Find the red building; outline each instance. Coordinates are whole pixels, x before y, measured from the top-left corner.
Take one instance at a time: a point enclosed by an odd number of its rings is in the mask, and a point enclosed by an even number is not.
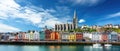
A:
[[[81,33],[76,33],[76,41],[82,41],[83,37],[83,34]]]
[[[15,41],[18,41],[18,35],[15,36]]]
[[[25,40],[25,36],[26,32],[21,32],[22,36],[22,40]]]
[[[50,40],[51,36],[50,38],[51,34],[52,31],[47,29],[46,31],[45,29],[45,40]]]
[[[104,42],[108,41],[108,34],[102,34],[102,41]]]

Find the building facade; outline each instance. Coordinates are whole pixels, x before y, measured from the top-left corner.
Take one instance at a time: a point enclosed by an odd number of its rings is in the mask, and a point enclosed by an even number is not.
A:
[[[65,23],[67,24],[55,24],[55,29],[53,30],[58,31],[66,31],[73,30],[77,28],[78,28],[78,21],[76,11],[74,11],[74,15],[73,22],[71,24]]]

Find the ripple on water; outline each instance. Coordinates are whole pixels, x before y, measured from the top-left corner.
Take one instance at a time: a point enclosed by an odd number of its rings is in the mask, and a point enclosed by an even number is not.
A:
[[[25,46],[21,45],[0,45],[0,51],[120,51],[120,46],[115,46],[115,45],[110,47],[106,47],[102,46],[102,48],[94,48],[91,46],[86,46],[88,45],[84,46],[86,45],[23,45]]]

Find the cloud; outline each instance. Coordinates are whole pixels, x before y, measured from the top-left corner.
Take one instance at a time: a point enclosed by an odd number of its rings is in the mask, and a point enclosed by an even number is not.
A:
[[[104,1],[106,0],[65,0],[67,1],[63,0],[60,0],[60,2],[65,3],[65,2],[68,3],[68,2],[73,4],[74,5],[81,5],[88,6],[92,6]]]
[[[102,25],[111,24],[115,24],[113,25],[118,24],[119,24],[120,20],[119,22],[119,19],[115,20],[108,20],[97,22],[96,21],[96,25]]]
[[[83,19],[81,19],[80,18],[79,23],[82,23],[86,21]]]
[[[120,12],[119,12],[112,14],[108,15],[108,18],[119,17],[120,17]]]
[[[11,32],[18,31],[22,31],[19,29],[14,27],[1,23],[0,24],[0,32]]]
[[[0,11],[0,19],[7,20],[9,20],[9,18],[17,19],[19,19],[17,18],[22,19],[21,22],[26,23],[32,24],[39,27],[44,27],[46,25],[50,27],[54,27],[54,24],[58,23],[62,23],[64,22],[58,19],[60,18],[56,18],[54,15],[50,14],[57,11],[53,9],[44,9],[41,7],[36,7],[32,5],[26,6],[23,7],[18,4],[13,0],[3,0],[5,1],[0,0],[0,8],[1,6]],[[16,19],[15,21],[17,21]],[[19,21],[20,23],[20,20]]]
[[[99,19],[99,21],[103,21],[113,18],[117,18],[120,17],[120,12],[116,12],[116,13],[105,15],[104,18]],[[112,20],[113,20],[114,19],[112,19]]]

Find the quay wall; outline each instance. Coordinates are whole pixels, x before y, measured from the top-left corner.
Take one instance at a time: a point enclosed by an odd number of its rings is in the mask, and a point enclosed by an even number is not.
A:
[[[21,41],[16,41],[18,42],[14,41],[13,42],[9,41],[2,41],[1,40],[0,45],[2,44],[6,44],[7,46],[7,44],[12,45],[91,45],[96,43],[94,42],[54,42],[50,41],[52,42],[47,41],[43,41],[37,42],[39,41],[35,42],[37,41],[23,41],[25,42]],[[103,45],[108,43],[114,45],[120,45],[120,42],[98,42]]]

